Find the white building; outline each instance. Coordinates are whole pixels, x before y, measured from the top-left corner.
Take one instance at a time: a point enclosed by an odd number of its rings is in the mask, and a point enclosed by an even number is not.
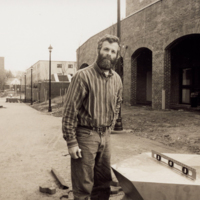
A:
[[[63,75],[72,76],[76,73],[77,69],[77,63],[74,61],[51,61],[51,75],[55,75],[55,74],[59,75]],[[49,61],[47,60],[40,60],[33,65],[32,66],[32,79],[33,83],[37,83],[42,81],[49,80]],[[26,71],[26,84],[29,85],[31,84],[31,67],[29,67]]]

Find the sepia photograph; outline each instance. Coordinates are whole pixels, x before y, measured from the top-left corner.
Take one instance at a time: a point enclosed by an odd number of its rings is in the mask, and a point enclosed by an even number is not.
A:
[[[0,189],[0,200],[189,200],[198,200],[200,195],[200,1],[195,0],[10,0],[0,0]]]

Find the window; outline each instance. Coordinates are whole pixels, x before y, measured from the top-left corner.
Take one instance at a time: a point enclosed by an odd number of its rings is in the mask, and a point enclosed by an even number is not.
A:
[[[62,64],[57,64],[57,68],[62,68]]]
[[[73,64],[68,64],[68,68],[73,68]]]

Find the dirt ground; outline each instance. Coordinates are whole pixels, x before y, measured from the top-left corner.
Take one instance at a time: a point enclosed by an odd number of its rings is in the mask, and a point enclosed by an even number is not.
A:
[[[146,138],[152,140],[157,141],[167,146],[174,147],[174,148],[183,152],[191,153],[200,154],[200,108],[193,109],[189,106],[181,107],[169,110],[155,110],[150,107],[152,106],[130,106],[123,104],[122,107],[122,117],[123,129],[133,134],[142,138]],[[53,116],[60,117],[62,116],[62,101],[59,97],[52,100]],[[34,108],[43,112],[47,112],[48,108],[48,102],[44,103],[34,103],[33,108]]]

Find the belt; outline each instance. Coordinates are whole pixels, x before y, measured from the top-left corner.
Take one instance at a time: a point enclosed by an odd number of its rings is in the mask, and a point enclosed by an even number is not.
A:
[[[111,126],[105,126],[95,127],[83,126],[79,125],[76,127],[84,128],[96,131],[97,132],[104,132]]]

